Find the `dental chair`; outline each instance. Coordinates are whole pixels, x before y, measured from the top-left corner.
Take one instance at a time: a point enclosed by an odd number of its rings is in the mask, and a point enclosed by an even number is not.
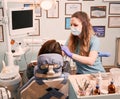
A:
[[[20,99],[68,99],[68,75],[70,74],[64,73],[64,74],[62,73],[63,59],[61,55],[57,54],[44,54],[39,56],[37,62],[37,66],[35,66],[34,72],[34,76],[24,85],[19,89],[19,93]]]
[[[110,53],[108,52],[98,52],[98,56],[100,57],[102,63],[102,58],[105,57],[110,57]]]

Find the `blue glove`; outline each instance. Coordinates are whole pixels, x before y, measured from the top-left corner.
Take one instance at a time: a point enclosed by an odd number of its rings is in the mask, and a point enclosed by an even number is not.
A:
[[[72,58],[72,54],[67,46],[61,46],[62,50],[63,52],[64,50],[64,52],[68,57]]]

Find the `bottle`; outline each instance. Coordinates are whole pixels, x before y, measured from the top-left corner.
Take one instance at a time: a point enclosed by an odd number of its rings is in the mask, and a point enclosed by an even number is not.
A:
[[[98,72],[98,76],[97,79],[96,84],[99,85],[100,89],[101,88],[102,82],[101,72]]]
[[[99,85],[96,85],[96,89],[93,91],[93,95],[100,95],[100,92]]]
[[[116,89],[113,81],[111,81],[111,82],[108,86],[108,94],[116,93],[115,92]]]

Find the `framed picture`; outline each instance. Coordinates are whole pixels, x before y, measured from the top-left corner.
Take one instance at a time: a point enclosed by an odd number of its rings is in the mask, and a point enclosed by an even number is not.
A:
[[[120,28],[120,16],[109,16],[108,19],[108,28]]]
[[[28,35],[31,36],[40,36],[40,19],[35,19],[35,32]]]
[[[40,8],[40,4],[24,4],[24,7],[30,7],[35,8],[35,13],[36,17],[41,17],[42,15],[42,9]]]
[[[90,14],[91,18],[105,18],[106,16],[106,6],[91,6],[91,10]]]
[[[82,11],[82,4],[80,3],[65,3],[65,15],[71,15],[77,11]]]
[[[3,10],[3,9],[4,8],[0,8],[0,19],[1,21],[4,15]]]
[[[78,0],[66,0],[69,1],[80,1]]]
[[[103,1],[107,2],[111,2],[120,1],[118,0],[104,0]]]
[[[120,3],[109,3],[109,14],[112,15],[117,14],[115,15],[120,15]]]
[[[0,7],[2,7],[2,2],[0,2]]]
[[[93,30],[94,30],[96,36],[101,37],[105,37],[105,26],[93,26]]]
[[[56,1],[56,6],[52,8],[51,9],[46,11],[46,14],[47,18],[59,18],[59,1]]]
[[[70,29],[71,26],[70,21],[70,17],[65,17],[65,29]]]
[[[85,1],[95,1],[93,0],[82,0]]]
[[[3,29],[3,25],[0,25],[0,42],[3,42],[4,40]]]

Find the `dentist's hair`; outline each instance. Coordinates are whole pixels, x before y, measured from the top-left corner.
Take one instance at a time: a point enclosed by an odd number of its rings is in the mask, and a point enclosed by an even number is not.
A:
[[[92,25],[91,26],[89,15],[88,17],[87,13],[80,11],[78,11],[74,13],[71,17],[72,18],[76,18],[80,21],[82,25],[82,29],[81,36],[80,37],[76,36],[75,36],[71,34],[69,39],[70,39],[68,43],[68,46],[71,52],[75,52],[76,46],[78,43],[80,39],[80,55],[84,56],[88,56],[89,52],[90,40],[91,36],[95,34],[93,30]]]

